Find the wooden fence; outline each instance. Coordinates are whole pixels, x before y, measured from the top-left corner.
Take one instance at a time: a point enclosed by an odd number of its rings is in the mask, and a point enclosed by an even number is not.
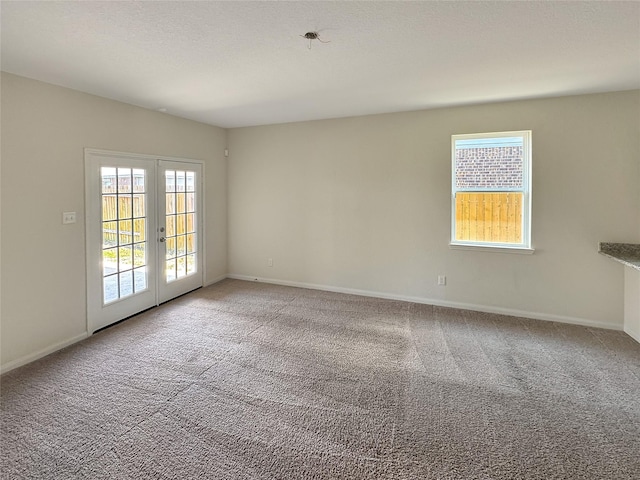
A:
[[[456,240],[504,243],[522,243],[522,210],[523,196],[522,192],[496,193],[467,193],[457,192],[456,197]]]
[[[127,195],[122,195],[118,197],[114,195],[103,195],[102,200],[102,218],[104,221],[109,220],[116,220],[118,211],[119,209],[119,219],[129,219],[133,217],[142,217],[146,216],[144,200],[144,195],[133,195],[133,203],[131,197]],[[116,197],[118,201],[116,203]]]
[[[136,218],[146,216],[144,200],[144,195],[119,195],[102,195],[103,243],[105,247],[109,247],[145,241],[145,218]],[[195,197],[193,193],[166,194],[166,209],[169,214],[166,218],[167,249],[183,252],[185,246],[188,253],[195,252],[195,212]],[[176,236],[176,241],[169,238]],[[172,213],[177,211],[182,213]]]
[[[109,220],[115,220],[119,209],[119,219],[125,219],[133,217],[142,217],[146,216],[145,205],[145,196],[141,194],[139,195],[134,194],[133,197],[126,195],[121,195],[117,197],[114,195],[103,195],[102,200],[102,218],[104,221]],[[171,214],[189,212],[195,212],[195,193],[170,193],[166,195],[166,213]]]
[[[144,195],[134,195],[133,199],[127,195],[122,195],[118,197],[114,195],[104,195],[102,198],[102,219],[108,222],[103,224],[103,242],[105,246],[128,244],[134,242],[144,241],[145,229],[145,224],[144,219],[134,217],[145,217]],[[116,218],[120,218],[120,227],[119,231],[120,237],[118,242],[118,229],[116,229]]]

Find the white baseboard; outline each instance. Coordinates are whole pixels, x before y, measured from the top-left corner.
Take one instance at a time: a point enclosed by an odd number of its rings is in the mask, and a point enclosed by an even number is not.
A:
[[[204,286],[206,287],[212,285],[221,281],[229,277],[225,274],[217,277],[211,280],[207,279],[205,284],[204,282]]]
[[[254,281],[273,284],[319,290],[402,301],[468,310],[541,320],[615,330],[623,330],[623,324],[617,325],[574,317],[564,316],[538,312],[534,312],[491,306],[448,301],[444,300],[409,296],[373,291],[355,289],[274,279],[243,275],[229,274],[227,278],[250,281]]]
[[[640,343],[640,334],[637,332],[633,331],[629,328],[625,328],[624,330],[626,334],[630,336],[632,338],[639,343]]]
[[[85,339],[88,337],[88,333],[84,331],[84,333],[49,346],[39,351],[30,354],[9,362],[0,367],[0,374],[3,374],[9,371],[32,362],[73,344]]]
[[[0,366],[0,374],[4,373],[32,362],[61,349],[85,339],[90,335],[86,332],[79,335],[55,344],[49,346],[39,351],[29,354]],[[227,278],[227,275],[223,275],[207,282],[204,286],[212,285]]]
[[[380,292],[316,284],[234,274],[220,276],[207,282],[205,286],[212,285],[227,278],[288,286],[341,293],[424,304],[497,314],[578,325],[590,327],[618,330],[623,330],[623,324],[617,325],[573,317],[503,308],[499,307],[448,301]],[[78,342],[88,337],[88,332],[76,336],[49,346],[39,351],[9,362],[0,367],[0,374],[4,373],[34,361],[61,349]],[[640,338],[636,338],[632,333],[626,332],[633,338],[640,342]]]

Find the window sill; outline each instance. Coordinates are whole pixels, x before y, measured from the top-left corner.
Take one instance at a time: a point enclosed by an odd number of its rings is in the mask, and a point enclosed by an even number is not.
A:
[[[510,247],[504,246],[497,246],[476,244],[472,244],[450,243],[449,245],[450,249],[459,250],[463,250],[480,251],[496,253],[525,254],[533,254],[536,250],[532,248],[523,247],[519,246]]]

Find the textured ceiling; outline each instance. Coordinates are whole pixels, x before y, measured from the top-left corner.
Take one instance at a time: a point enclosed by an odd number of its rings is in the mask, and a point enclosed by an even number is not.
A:
[[[476,103],[640,88],[640,2],[376,2],[284,2],[164,2],[160,1],[86,2],[27,2],[1,1],[1,66],[5,71],[152,109],[167,108],[167,113],[224,127],[255,125],[409,110]],[[327,43],[311,42],[299,36],[316,30]]]

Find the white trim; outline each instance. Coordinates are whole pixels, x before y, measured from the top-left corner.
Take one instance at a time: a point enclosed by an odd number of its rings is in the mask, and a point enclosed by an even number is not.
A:
[[[631,338],[640,343],[640,271],[630,266],[624,267],[624,330]]]
[[[32,353],[11,361],[5,364],[0,367],[0,374],[3,374],[12,370],[30,363],[78,342],[82,341],[91,335],[87,332],[57,343],[46,347],[36,352]],[[227,274],[216,277],[216,278],[205,286],[212,285],[227,278]]]
[[[381,292],[347,288],[274,279],[243,275],[229,274],[227,278],[296,287],[356,295],[424,304],[497,314],[540,320],[579,325],[587,327],[600,328],[623,331],[623,323],[614,325],[575,317],[564,316],[538,312],[534,312],[491,306],[448,301],[444,300],[385,293]]]
[[[84,333],[49,346],[43,349],[9,362],[1,366],[0,370],[0,374],[3,374],[9,371],[35,361],[48,355],[87,338],[89,333],[85,332]]]
[[[498,307],[447,301],[372,291],[347,288],[324,285],[282,280],[235,274],[220,275],[204,286],[210,286],[227,278],[250,281],[317,290],[402,301],[490,313],[547,321],[578,325],[588,327],[601,328],[613,330],[624,331],[623,324],[615,325],[573,317],[517,310]],[[0,375],[4,373],[37,360],[41,358],[87,338],[89,334],[85,332],[81,334],[66,340],[49,346],[39,351],[9,362],[1,366]],[[640,342],[640,338],[629,335]]]
[[[624,332],[637,342],[640,343],[640,334],[637,334],[630,329],[624,329]]]
[[[222,275],[215,278],[210,281],[208,281],[202,286],[206,287],[210,286],[219,282],[229,277],[227,276],[229,275],[224,274],[226,275]]]
[[[206,208],[205,175],[205,168],[206,164],[202,162],[201,166],[199,190],[200,212],[201,217],[200,220],[199,233],[201,236],[201,240],[202,244],[199,248],[199,252],[201,257],[202,265],[202,282],[203,286],[207,285],[207,258],[206,247],[207,243],[206,230],[206,223],[207,215]]]
[[[115,151],[92,148],[84,148],[85,156],[88,154],[118,158],[124,157],[131,158],[136,158],[144,160],[161,160],[175,162],[205,164],[204,160],[198,159],[192,159],[181,157],[175,157],[159,155],[124,152]]]
[[[457,250],[461,250],[480,251],[498,253],[523,254],[533,254],[536,249],[517,246],[513,247],[499,246],[493,246],[496,244],[484,244],[462,243],[455,243],[453,242],[449,244],[450,249]]]

